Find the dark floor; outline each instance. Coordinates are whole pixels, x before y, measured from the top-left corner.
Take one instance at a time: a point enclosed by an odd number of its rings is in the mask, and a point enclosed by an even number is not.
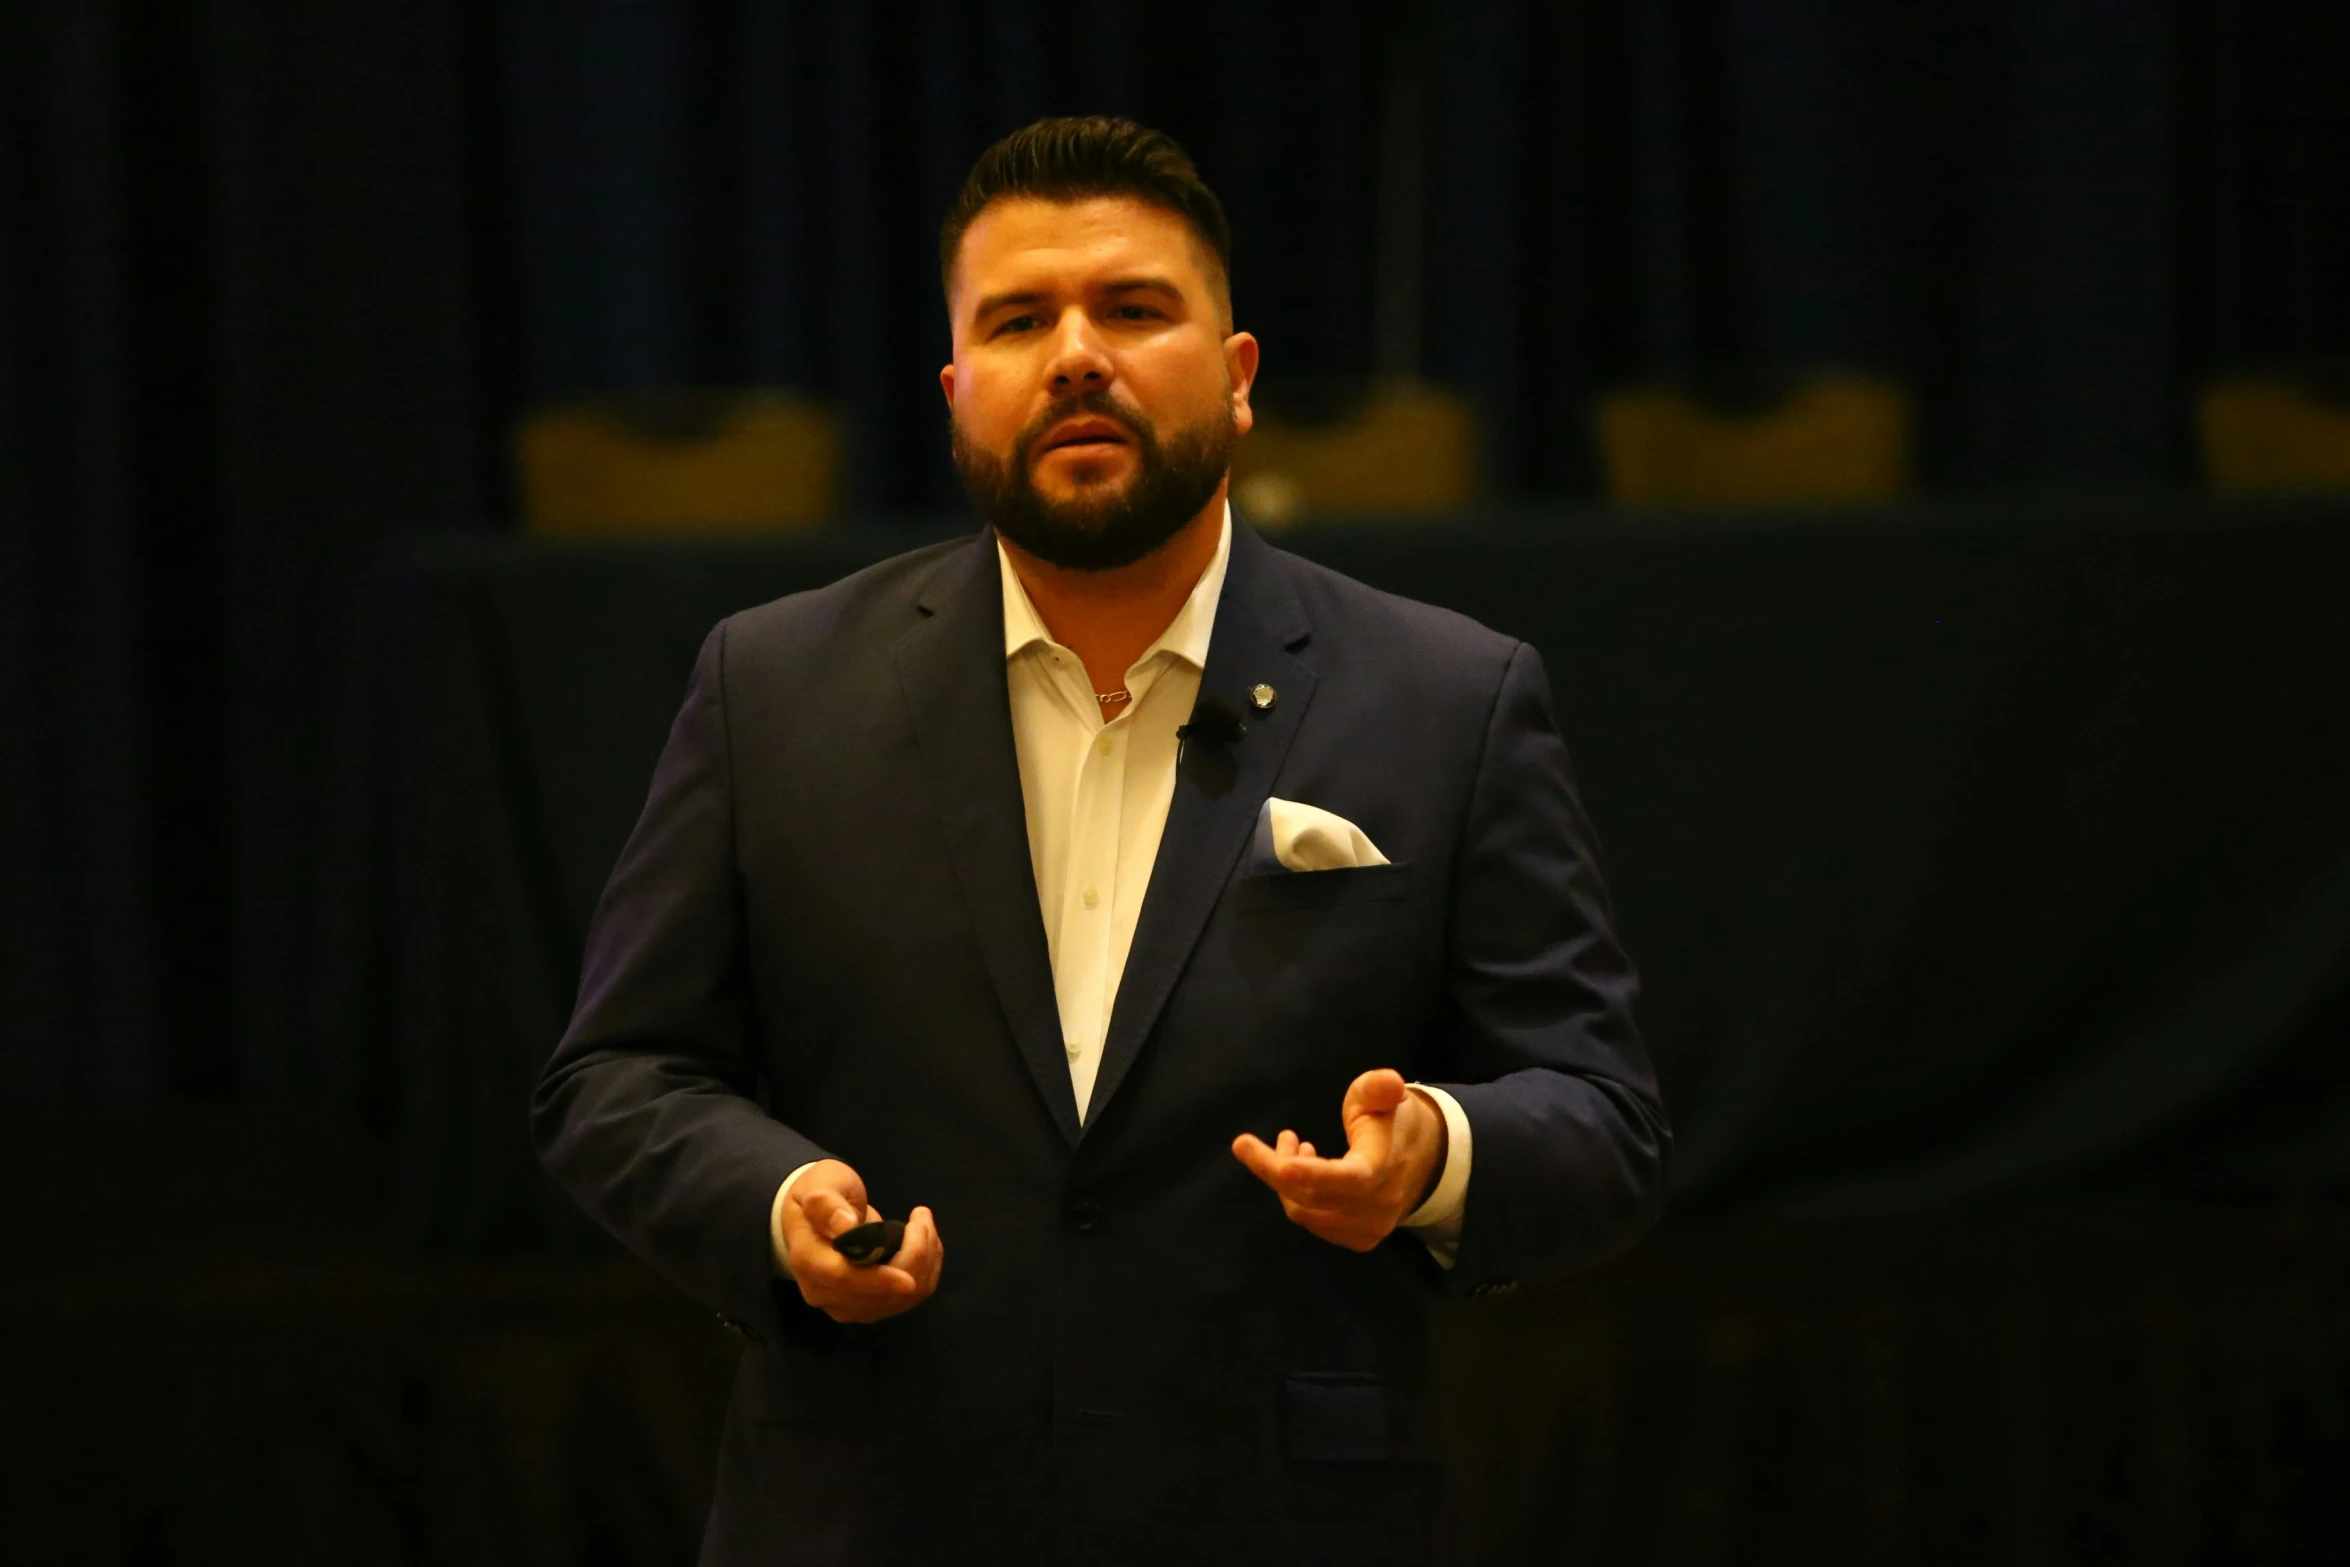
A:
[[[2334,1211],[2075,1209],[1834,1226],[1679,1224],[1615,1269],[1460,1311],[1443,1328],[1465,1505],[1480,1561],[1626,1563],[2162,1563],[2333,1560],[2350,1518],[2350,1217]],[[12,1563],[650,1563],[690,1561],[735,1346],[694,1303],[617,1258],[467,1263],[399,1256],[381,1242],[385,1159],[365,1138],[283,1108],[226,1108],[53,1114],[0,1126],[0,1561]]]

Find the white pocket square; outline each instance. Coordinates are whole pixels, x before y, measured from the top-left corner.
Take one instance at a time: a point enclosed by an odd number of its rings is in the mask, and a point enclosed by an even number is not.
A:
[[[1338,815],[1307,804],[1268,797],[1260,811],[1251,852],[1250,873],[1309,872],[1385,865],[1390,862],[1358,826]]]

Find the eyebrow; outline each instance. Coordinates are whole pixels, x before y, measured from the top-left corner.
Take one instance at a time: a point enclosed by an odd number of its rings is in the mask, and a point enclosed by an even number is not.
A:
[[[1181,299],[1181,289],[1169,278],[1159,275],[1140,275],[1115,280],[1103,285],[1101,291],[1114,296],[1149,291]],[[983,320],[1006,306],[1036,304],[1045,297],[1043,291],[1028,289],[1003,292],[985,297],[975,306],[971,319],[975,322]]]
[[[1181,291],[1171,279],[1155,275],[1145,275],[1114,281],[1104,286],[1104,292],[1115,294],[1138,292],[1159,292],[1177,297],[1181,297]]]
[[[997,310],[1012,304],[1032,304],[1038,302],[1043,296],[1039,290],[1022,290],[996,294],[981,299],[975,307],[971,319],[975,321],[982,320]]]

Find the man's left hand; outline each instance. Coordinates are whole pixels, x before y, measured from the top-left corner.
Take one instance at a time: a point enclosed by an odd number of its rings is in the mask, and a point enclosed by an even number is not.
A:
[[[1349,1146],[1341,1158],[1326,1158],[1285,1128],[1273,1146],[1246,1132],[1233,1142],[1235,1157],[1279,1195],[1288,1218],[1319,1237],[1362,1253],[1373,1249],[1428,1198],[1443,1167],[1448,1138],[1445,1118],[1428,1097],[1409,1088],[1400,1072],[1381,1068],[1355,1078],[1343,1099],[1341,1115]]]

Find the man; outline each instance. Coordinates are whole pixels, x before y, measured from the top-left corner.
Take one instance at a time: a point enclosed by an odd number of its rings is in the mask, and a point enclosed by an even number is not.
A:
[[[1668,1131],[1629,1012],[1636,980],[1617,943],[1536,654],[1454,615],[1380,594],[1265,545],[1226,509],[1229,457],[1248,427],[1258,344],[1232,327],[1222,209],[1171,140],[1124,120],[1040,121],[985,153],[945,226],[941,253],[955,359],[941,373],[959,469],[990,530],[729,618],[707,639],[644,809],[595,917],[576,1014],[535,1095],[534,1129],[545,1164],[589,1212],[748,1339],[726,1424],[704,1562],[1425,1562],[1445,1558],[1446,1487],[1432,1428],[1427,1319],[1434,1302],[1588,1264],[1632,1242],[1657,1210]],[[906,1220],[901,1250],[858,1268],[831,1238],[883,1214]]]

